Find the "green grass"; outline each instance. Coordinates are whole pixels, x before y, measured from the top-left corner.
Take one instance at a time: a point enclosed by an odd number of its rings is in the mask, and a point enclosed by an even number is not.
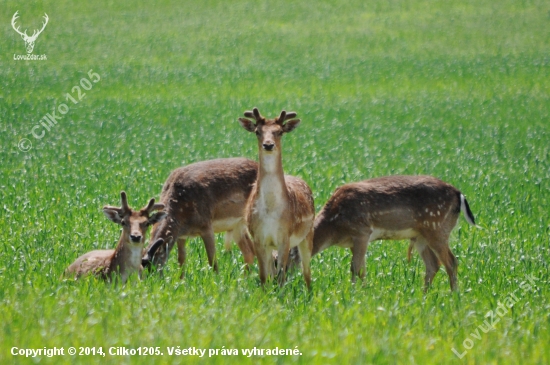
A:
[[[0,52],[0,363],[209,363],[392,364],[396,363],[541,364],[550,362],[549,272],[550,244],[550,5],[543,1],[372,1],[273,2],[215,1],[141,3],[42,1],[35,3],[2,1]],[[442,269],[427,296],[422,293],[424,266],[416,253],[410,265],[406,260],[407,242],[375,242],[368,248],[366,281],[354,287],[350,282],[350,253],[333,247],[312,259],[313,293],[309,297],[299,272],[282,288],[260,289],[256,268],[246,277],[237,247],[225,254],[219,237],[219,275],[209,269],[202,241],[190,242],[185,280],[179,281],[177,263],[173,254],[165,278],[154,276],[116,288],[92,279],[77,282],[60,279],[62,272],[78,255],[93,249],[114,247],[120,230],[102,216],[101,206],[118,203],[120,190],[126,190],[132,207],[139,207],[158,195],[169,172],[182,164],[219,157],[242,156],[257,158],[256,139],[241,128],[236,119],[255,105],[266,116],[275,116],[283,109],[296,111],[303,122],[296,131],[284,137],[284,168],[287,173],[301,176],[311,185],[318,211],[336,188],[343,183],[392,174],[431,174],[454,184],[467,196],[482,231],[471,227],[461,217],[450,244],[459,261],[459,292],[451,295],[446,274]],[[63,357],[27,359],[10,355],[11,348],[70,347],[160,346],[164,357]],[[211,349],[298,348],[302,356],[216,356],[206,359],[168,356],[166,347]],[[9,24],[18,9],[22,28],[38,28],[45,12],[51,20],[36,42],[34,54],[47,54],[48,61],[13,61],[13,54],[25,54],[24,43]],[[490,332],[471,337],[493,309],[517,289],[518,301]],[[42,139],[34,139],[30,129],[62,102],[71,109]],[[92,69],[102,77],[76,106],[66,101],[65,95]],[[518,289],[528,274],[539,278],[532,290]],[[33,145],[29,152],[19,151],[18,142],[27,137]],[[452,349],[462,353],[469,338],[474,344],[460,361]]]

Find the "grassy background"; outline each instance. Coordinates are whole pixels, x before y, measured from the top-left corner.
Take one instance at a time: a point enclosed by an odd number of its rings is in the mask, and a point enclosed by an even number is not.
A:
[[[550,171],[550,5],[544,1],[353,1],[253,2],[239,1],[133,2],[1,1],[0,23],[0,363],[32,363],[30,359],[10,356],[11,348],[70,347],[161,346],[164,357],[65,357],[33,359],[42,363],[252,363],[350,364],[437,363],[549,363]],[[428,295],[422,295],[424,266],[416,253],[411,264],[406,263],[406,242],[385,241],[372,244],[367,255],[367,281],[355,287],[350,284],[350,253],[335,247],[312,259],[313,293],[309,298],[298,272],[282,290],[260,290],[256,271],[245,277],[238,249],[223,254],[219,238],[219,275],[210,271],[201,241],[190,242],[185,281],[178,280],[176,259],[172,256],[166,276],[131,281],[124,287],[110,287],[93,279],[76,282],[59,279],[63,271],[78,255],[93,249],[114,247],[120,230],[101,215],[101,206],[118,203],[120,190],[127,190],[131,206],[137,207],[158,196],[168,172],[183,164],[218,157],[243,156],[257,158],[255,138],[240,128],[236,118],[255,105],[268,117],[285,110],[296,110],[303,124],[284,139],[284,171],[303,177],[313,189],[318,211],[339,184],[391,174],[432,174],[463,190],[483,230],[475,230],[461,218],[450,243],[459,260],[459,293],[450,294],[444,269],[438,274]],[[302,357],[213,357],[206,359],[167,356],[166,346],[208,348],[299,348]],[[91,68],[102,77],[76,106],[69,102],[70,111],[39,141],[29,133],[42,117],[62,103]],[[518,288],[528,274],[538,278],[537,287],[520,293],[518,302],[491,331],[476,339],[470,336],[485,319],[485,314]],[[13,54],[25,54],[24,43],[9,24],[18,9],[22,28],[38,28],[45,12],[51,20],[36,42],[34,54],[47,54],[47,61],[13,61]],[[34,147],[26,153],[17,148],[21,138],[28,138]],[[468,337],[474,345],[460,361],[451,348],[462,353]]]

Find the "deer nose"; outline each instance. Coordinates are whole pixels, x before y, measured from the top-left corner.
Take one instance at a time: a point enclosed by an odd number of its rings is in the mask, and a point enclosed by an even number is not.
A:
[[[268,142],[263,144],[263,148],[268,151],[272,151],[275,145],[273,144],[275,143],[270,143]]]
[[[130,237],[131,241],[134,242],[140,242],[142,237],[141,235],[135,235],[131,234]]]

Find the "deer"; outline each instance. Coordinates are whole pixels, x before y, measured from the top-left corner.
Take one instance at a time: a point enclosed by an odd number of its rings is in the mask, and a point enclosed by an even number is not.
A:
[[[313,239],[314,202],[311,190],[305,181],[297,177],[284,174],[282,162],[282,146],[281,142],[283,134],[292,132],[300,124],[300,119],[296,119],[297,113],[281,111],[280,115],[273,119],[267,119],[261,115],[257,107],[252,110],[244,113],[245,118],[238,119],[242,127],[249,132],[256,133],[259,153],[259,165],[258,176],[246,205],[245,216],[248,230],[252,237],[256,256],[258,260],[260,280],[264,288],[268,277],[277,274],[278,283],[281,288],[285,282],[291,248],[297,247],[301,258],[304,279],[309,290],[311,290],[311,282],[310,261]],[[277,250],[277,269],[275,269],[273,250]]]
[[[32,53],[36,39],[42,32],[45,28],[47,24],[49,19],[47,14],[45,12],[44,19],[43,27],[39,30],[34,30],[33,35],[28,37],[26,29],[24,32],[19,31],[20,27],[16,27],[16,22],[18,18],[18,11],[16,11],[12,18],[11,24],[14,30],[19,34],[20,34],[25,43],[26,50],[28,54]]]
[[[449,238],[461,212],[469,224],[477,227],[474,216],[464,195],[455,187],[437,178],[430,176],[387,176],[346,184],[336,189],[315,219],[312,256],[333,245],[351,249],[352,254],[351,273],[354,284],[358,275],[363,281],[365,274],[365,257],[369,243],[378,240],[410,240],[408,259],[414,246],[425,264],[424,293],[430,286],[442,262],[449,277],[451,291],[457,291],[457,260],[449,247]]]
[[[255,256],[251,240],[247,232],[244,220],[244,209],[257,175],[258,166],[256,162],[243,158],[222,158],[198,162],[178,168],[171,172],[163,187],[160,200],[166,207],[167,218],[153,226],[150,243],[154,244],[158,239],[164,239],[164,244],[159,247],[155,254],[146,253],[143,257],[144,267],[150,268],[152,263],[161,273],[172,249],[177,241],[178,259],[181,270],[180,278],[183,279],[186,260],[186,242],[189,238],[202,237],[210,266],[218,273],[215,233],[226,232],[225,241],[226,250],[230,249],[232,240],[235,240],[243,256],[247,271],[253,263]]]
[[[90,273],[106,281],[111,281],[117,276],[124,285],[130,275],[137,271],[141,279],[144,238],[148,227],[165,219],[164,204],[155,204],[155,198],[149,201],[148,205],[138,211],[132,210],[128,205],[126,192],[120,192],[121,200],[121,207],[105,206],[103,212],[107,218],[113,222],[122,226],[121,236],[115,249],[95,250],[78,257],[66,270],[65,275],[74,275],[77,279]],[[161,238],[153,243],[147,253],[152,254],[164,243]]]

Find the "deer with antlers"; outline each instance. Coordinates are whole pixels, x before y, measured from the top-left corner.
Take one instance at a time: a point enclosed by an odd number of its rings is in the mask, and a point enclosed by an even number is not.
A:
[[[18,11],[16,11],[12,18],[11,24],[13,28],[17,33],[21,35],[22,39],[24,40],[27,53],[32,53],[36,39],[42,32],[45,28],[47,24],[49,19],[47,14],[45,12],[44,18],[44,22],[40,30],[34,30],[32,36],[27,36],[27,30],[21,32],[17,26],[16,28],[16,21],[18,17]]]
[[[216,258],[215,233],[226,232],[225,241],[226,250],[230,248],[231,240],[235,240],[242,253],[247,267],[253,263],[254,251],[244,223],[244,209],[257,175],[258,166],[256,162],[243,158],[225,158],[194,163],[174,170],[167,179],[163,187],[160,200],[166,207],[167,219],[153,226],[151,244],[162,238],[165,242],[153,255],[148,252],[143,258],[144,266],[148,267],[152,263],[162,270],[176,241],[178,249],[178,261],[182,270],[186,260],[186,240],[197,236],[202,238],[206,249],[209,264],[217,273],[218,267]],[[181,275],[182,279],[184,275],[183,269]]]
[[[451,185],[431,176],[388,176],[347,184],[337,189],[315,219],[314,235],[312,256],[333,245],[351,249],[352,255],[351,271],[353,283],[357,277],[365,278],[365,256],[369,242],[377,240],[393,240],[410,239],[409,258],[412,247],[416,248],[424,262],[426,269],[424,284],[427,291],[442,262],[449,276],[451,290],[457,290],[457,260],[451,251],[448,243],[450,234],[457,222],[461,210],[468,223],[475,226],[475,219],[464,196],[460,191]]]
[[[139,273],[141,278],[142,260],[145,234],[149,226],[163,220],[166,216],[163,204],[155,204],[155,199],[151,199],[147,206],[138,211],[134,211],[128,206],[126,193],[121,191],[121,207],[105,206],[102,211],[108,219],[122,226],[121,236],[115,249],[91,251],[77,258],[66,270],[66,275],[73,275],[77,278],[90,273],[108,281],[112,280],[114,276],[119,275],[123,284],[134,271]],[[148,254],[153,254],[164,242],[161,238],[153,243],[148,250]],[[159,212],[152,214],[155,210]]]
[[[313,236],[314,202],[311,190],[303,180],[294,176],[284,175],[282,163],[282,148],[281,139],[284,133],[288,133],[295,129],[300,122],[295,112],[288,113],[283,110],[277,118],[271,119],[264,118],[256,108],[243,114],[247,118],[239,118],[239,122],[244,129],[257,135],[259,154],[259,167],[257,179],[247,203],[245,213],[248,229],[253,239],[255,252],[258,259],[260,279],[263,286],[269,275],[275,275],[275,267],[271,249],[277,249],[278,270],[277,274],[280,287],[284,284],[288,264],[290,248],[297,246],[302,262],[303,273],[307,287],[311,288],[310,259],[311,255]]]

